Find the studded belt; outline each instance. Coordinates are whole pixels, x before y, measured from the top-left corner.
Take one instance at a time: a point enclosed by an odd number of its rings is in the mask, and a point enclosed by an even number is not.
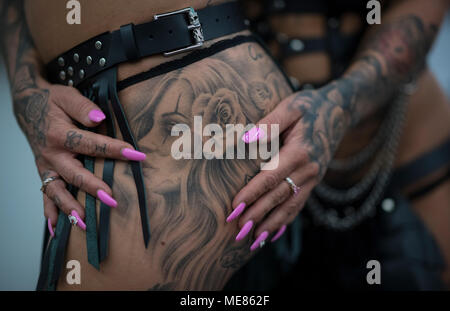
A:
[[[62,54],[50,62],[46,67],[49,80],[54,83],[76,86],[99,73],[120,63],[137,60],[144,57],[163,53],[167,56],[200,48],[205,41],[217,38],[243,30],[247,28],[240,6],[237,2],[229,2],[220,5],[207,7],[197,11],[192,8],[186,8],[171,12],[155,15],[152,21],[140,25],[129,24],[122,26],[118,30],[101,34],[78,45],[74,48]]]

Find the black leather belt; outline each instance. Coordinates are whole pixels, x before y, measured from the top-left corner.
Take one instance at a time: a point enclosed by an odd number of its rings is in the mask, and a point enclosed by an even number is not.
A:
[[[155,15],[153,21],[138,25],[130,24],[122,26],[118,30],[101,34],[86,41],[59,56],[47,65],[48,79],[53,83],[63,84],[71,86],[76,86],[99,73],[120,63],[135,60],[144,57],[163,53],[167,56],[199,48],[207,41],[247,29],[246,22],[240,6],[237,2],[229,2],[220,5],[207,7],[197,11],[192,8],[187,8],[162,14]]]

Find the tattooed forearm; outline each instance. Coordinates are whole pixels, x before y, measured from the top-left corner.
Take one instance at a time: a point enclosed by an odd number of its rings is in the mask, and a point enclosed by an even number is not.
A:
[[[337,86],[342,90],[343,106],[349,113],[353,124],[357,123],[384,105],[395,93],[401,84],[412,82],[425,66],[426,58],[439,28],[434,24],[427,24],[419,17],[412,14],[382,25],[366,38],[354,63],[342,80]]]
[[[49,91],[38,86],[38,76],[42,67],[27,26],[22,0],[1,0],[1,15],[0,24],[1,38],[0,43],[7,67],[10,81],[14,106],[14,112],[20,126],[27,137],[36,157],[40,156],[40,148],[46,146],[46,140],[48,125],[46,118],[48,111],[48,103]]]
[[[431,24],[426,26],[418,16],[407,16],[386,24],[377,29],[365,41],[369,43],[363,44],[354,62],[345,75],[322,88],[318,90],[298,92],[290,104],[291,109],[299,109],[303,115],[301,121],[303,125],[303,143],[307,150],[311,161],[316,162],[319,167],[319,180],[324,176],[329,162],[333,156],[348,127],[357,124],[384,106],[395,94],[401,85],[410,81],[423,69],[427,53],[436,34],[437,27]]]

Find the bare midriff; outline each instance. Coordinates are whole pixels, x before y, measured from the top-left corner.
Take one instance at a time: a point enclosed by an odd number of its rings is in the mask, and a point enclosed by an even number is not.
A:
[[[248,42],[223,50],[180,69],[134,84],[118,94],[141,151],[146,152],[147,158],[143,163],[143,172],[147,191],[151,238],[148,248],[144,247],[135,185],[128,163],[117,160],[114,175],[113,195],[119,206],[111,211],[109,255],[98,271],[87,262],[86,233],[76,228],[72,228],[67,250],[66,260],[77,259],[81,264],[81,285],[67,285],[64,271],[58,285],[59,290],[187,290],[220,290],[234,272],[251,258],[250,246],[255,239],[253,231],[240,241],[234,240],[239,230],[238,222],[226,223],[226,218],[232,211],[231,200],[260,169],[259,162],[254,160],[208,160],[204,159],[176,160],[171,153],[171,147],[176,137],[170,135],[173,124],[187,124],[192,129],[193,115],[203,115],[203,123],[240,124],[255,123],[292,92],[287,82],[268,54],[256,43]],[[82,13],[80,26],[66,24],[65,0],[43,1],[28,1],[26,8],[30,31],[45,63],[59,54],[88,39],[103,32],[118,29],[122,24],[148,22],[156,14],[191,6],[197,9],[224,1],[123,1],[119,0],[81,1]],[[174,59],[161,56],[152,56],[131,64],[120,64],[119,69],[119,80],[147,70],[159,64]],[[96,176],[102,177],[102,159],[97,158],[95,169]],[[83,206],[85,197],[81,192],[77,198]],[[257,96],[262,87],[268,96]],[[205,47],[210,46],[213,42],[205,42]],[[220,115],[221,108],[226,112]]]
[[[189,243],[196,243],[187,237],[184,241],[187,245],[178,245],[180,253],[173,252],[173,258],[167,256],[167,249],[175,246],[168,241],[175,235],[189,234],[194,229],[184,226],[181,221],[178,228],[173,226],[176,219],[164,218],[164,213],[156,208],[168,209],[171,217],[188,217],[170,210],[171,204],[176,208],[182,208],[183,202],[166,202],[164,191],[173,191],[174,184],[185,182],[177,179],[176,174],[184,175],[183,171],[168,160],[168,156],[160,155],[161,162],[151,164],[152,160],[147,160],[144,171],[149,188],[157,188],[156,192],[150,191],[150,212],[151,224],[157,235],[147,251],[143,246],[138,209],[135,201],[125,195],[135,196],[132,179],[124,163],[119,163],[115,173],[116,185],[113,193],[120,192],[124,198],[116,198],[128,207],[118,208],[118,212],[113,212],[111,218],[111,239],[110,256],[99,272],[86,263],[85,235],[73,229],[68,250],[69,259],[78,259],[85,263],[85,277],[91,281],[89,285],[79,287],[83,289],[153,288],[178,289],[219,289],[237,268],[250,258],[240,243],[234,245],[233,237],[237,232],[237,226],[225,226],[223,206],[226,202],[210,201],[210,210],[204,210],[220,217],[212,218],[220,224],[203,251],[205,258],[223,263],[224,257],[229,256],[228,269],[202,262],[203,258],[194,264],[189,272],[189,262],[185,267],[181,261],[173,267],[171,260],[189,259]],[[111,0],[81,1],[81,25],[69,25],[66,21],[66,1],[56,0],[27,0],[26,10],[29,27],[36,45],[44,62],[48,62],[61,53],[90,38],[103,32],[115,30],[124,24],[149,22],[155,14],[191,6],[197,9],[225,1],[192,0],[154,0],[150,1],[134,0]],[[410,100],[405,128],[400,144],[395,166],[405,164],[437,146],[450,137],[450,105],[432,74],[426,69],[419,78],[417,90]],[[441,202],[450,202],[450,183],[446,182],[425,197],[417,201],[413,205],[435,236],[448,260],[450,255],[448,222],[450,218],[450,210]],[[329,59],[325,53],[312,53],[293,57],[285,62],[285,68],[289,75],[296,77],[301,82],[319,82],[328,78],[330,70]],[[272,23],[276,30],[294,36],[319,37],[325,35],[325,16],[293,14],[287,18],[273,19]],[[337,158],[352,154],[365,146],[378,128],[381,116],[374,116],[348,131],[337,152]],[[131,111],[152,104],[152,92],[163,91],[163,77],[157,77],[124,90],[120,95],[123,104]],[[153,56],[132,64],[124,64],[119,67],[119,80],[153,67],[171,59],[160,56]],[[150,154],[162,147],[160,134],[150,132],[138,143]],[[361,26],[357,18],[350,14],[341,20],[341,30],[348,33],[356,32]],[[248,47],[239,46],[222,52],[224,58],[237,60],[247,56],[245,51]],[[248,80],[257,79],[262,69],[248,62],[248,68],[242,68]],[[257,172],[246,165],[241,174],[234,177],[236,184],[244,185],[245,178]],[[163,176],[174,173],[173,180],[162,182],[150,177],[158,172]],[[200,78],[208,60],[201,64],[192,64],[201,71],[191,70]],[[221,280],[207,282],[205,273],[217,274]],[[168,232],[164,227],[158,231],[158,221],[179,232]],[[168,110],[172,104],[171,97],[162,101]],[[189,283],[189,273],[198,278],[198,283]],[[59,289],[73,289],[64,282],[60,282]],[[226,193],[230,201],[238,188]],[[273,64],[264,53],[266,65],[272,68]],[[97,175],[101,176],[101,164],[97,163]],[[278,80],[282,78],[275,69],[271,69]],[[193,266],[205,264],[203,272]],[[289,95],[286,84],[281,93]],[[184,92],[182,84],[174,92]],[[271,81],[261,81],[270,86]],[[276,104],[275,98],[268,106]],[[191,207],[185,205],[187,214]],[[150,118],[157,118],[152,111]],[[238,262],[230,262],[233,256]],[[232,211],[229,206],[224,211]],[[259,49],[258,45],[253,44],[255,49]],[[300,23],[302,27],[294,27]],[[192,257],[200,256],[200,252]]]

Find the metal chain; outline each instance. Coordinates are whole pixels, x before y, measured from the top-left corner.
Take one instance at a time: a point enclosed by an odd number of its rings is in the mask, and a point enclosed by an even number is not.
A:
[[[362,150],[355,154],[345,158],[336,159],[332,159],[328,167],[330,169],[338,171],[351,171],[356,169],[360,167],[372,157],[381,146],[384,141],[389,134],[389,131],[393,124],[396,120],[396,116],[394,106],[389,111],[388,115],[382,123],[374,138],[370,142],[367,146],[365,146]]]
[[[341,218],[335,209],[325,209],[316,197],[314,192],[309,196],[307,207],[315,222],[335,230],[347,230],[359,224],[364,220],[375,215],[376,205],[379,202],[391,175],[398,145],[403,128],[405,119],[406,109],[408,101],[408,96],[411,92],[407,84],[399,93],[394,103],[395,109],[395,121],[392,130],[392,134],[383,147],[384,149],[379,156],[382,157],[384,166],[379,172],[373,188],[358,210],[348,214]],[[347,211],[352,210],[351,202],[347,202]]]

